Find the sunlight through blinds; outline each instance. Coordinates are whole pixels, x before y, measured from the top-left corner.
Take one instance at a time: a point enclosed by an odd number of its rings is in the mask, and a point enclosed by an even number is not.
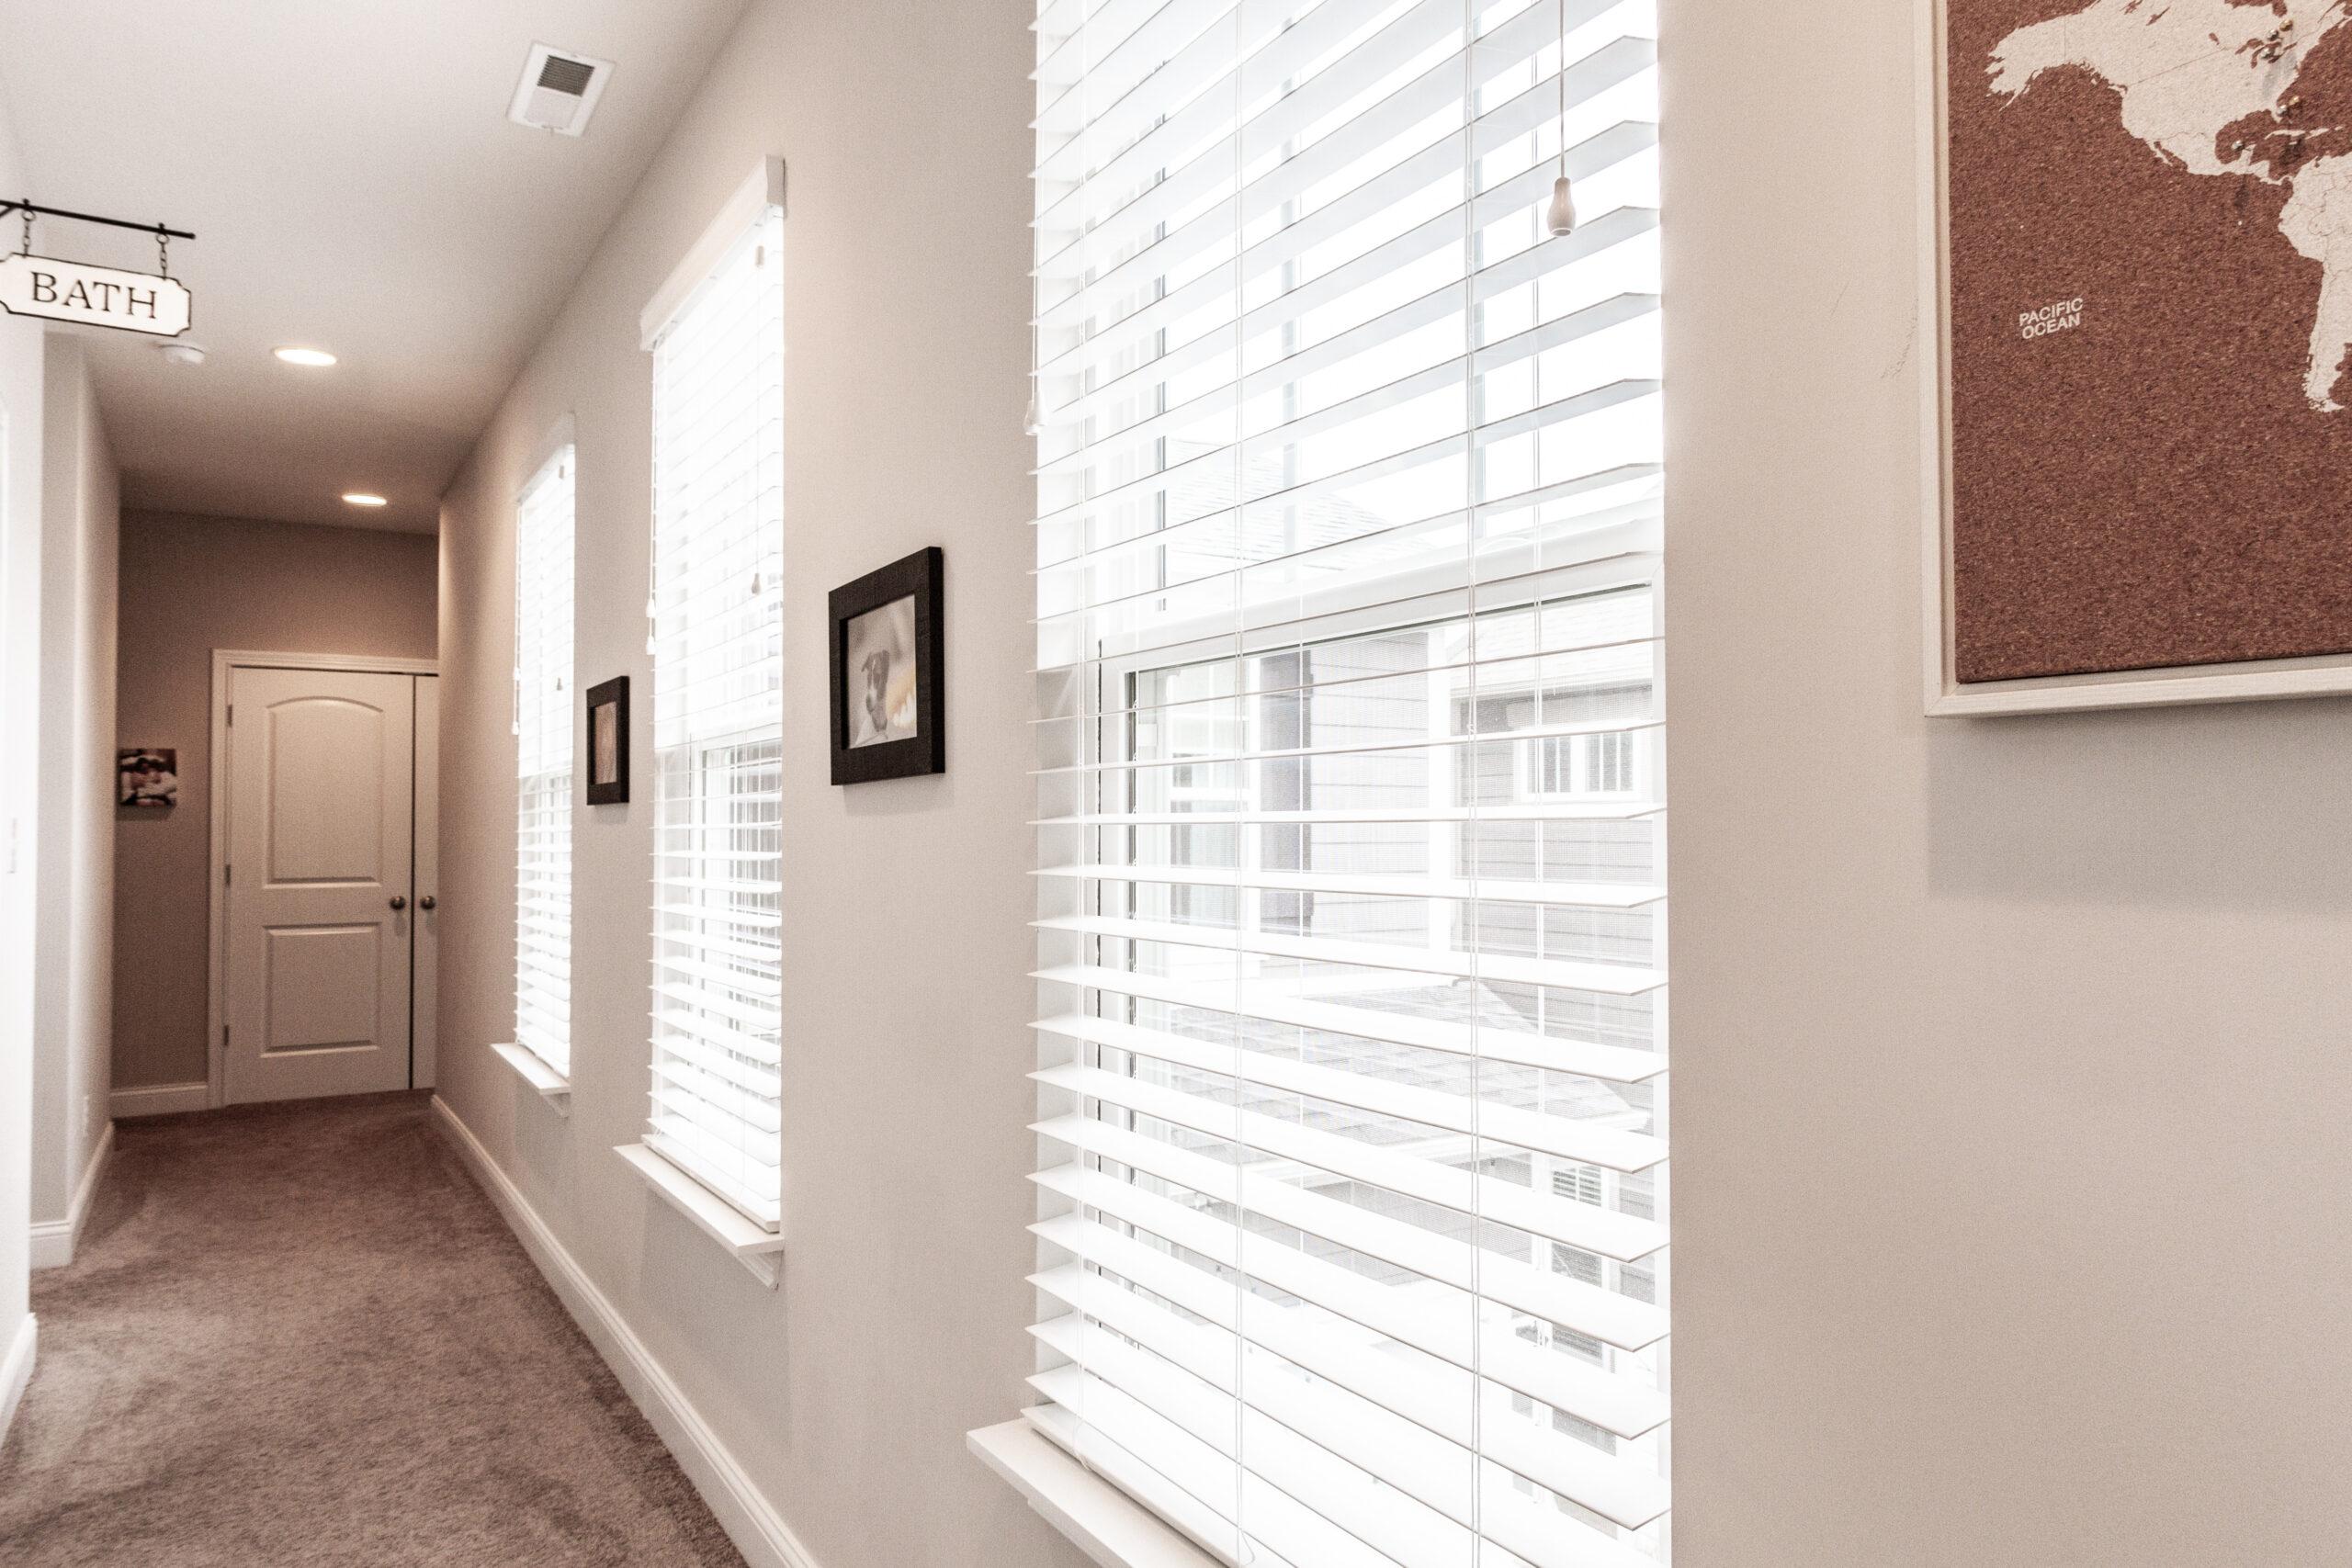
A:
[[[562,1076],[569,1076],[573,712],[574,489],[572,447],[566,446],[550,457],[528,483],[518,502],[515,530],[516,632],[515,725],[517,763],[516,1041]]]
[[[654,536],[652,634],[656,777],[651,1091],[648,1145],[755,1221],[774,1230],[779,1224],[779,767],[781,735],[782,213],[772,207],[744,234],[663,330],[654,348]]]
[[[1651,0],[1050,0],[1039,12],[1037,243],[1040,1248],[1033,1426],[1227,1562],[1272,1568],[1655,1568],[1668,1558],[1668,1330],[1656,27]],[[1545,215],[1563,173],[1582,221],[1556,236]]]

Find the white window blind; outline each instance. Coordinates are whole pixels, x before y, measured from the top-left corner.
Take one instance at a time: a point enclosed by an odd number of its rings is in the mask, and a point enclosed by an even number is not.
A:
[[[567,445],[546,462],[526,486],[518,502],[515,530],[516,638],[514,728],[517,761],[516,1041],[560,1075],[569,1076],[573,713],[579,698],[572,690],[574,561],[573,450]]]
[[[654,506],[651,630],[657,791],[653,922],[651,1108],[645,1143],[759,1224],[775,1229],[780,1220],[779,792],[781,724],[782,213],[771,207],[744,233],[671,320],[654,345]]]
[[[1668,1556],[1663,759],[1658,650],[1660,458],[1655,17],[1650,0],[1050,0],[1039,11],[1036,405],[1039,423],[1039,1352],[1029,1422],[1220,1558],[1261,1568],[1652,1568]],[[1545,213],[1565,168],[1581,222],[1555,237]]]

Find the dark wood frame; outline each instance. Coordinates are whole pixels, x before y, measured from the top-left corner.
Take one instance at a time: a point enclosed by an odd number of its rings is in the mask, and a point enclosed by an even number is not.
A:
[[[829,597],[829,640],[831,783],[838,785],[945,772],[944,724],[944,554],[933,546],[832,591]],[[912,738],[853,749],[849,746],[850,716],[846,644],[848,624],[858,616],[910,595],[914,598],[918,677],[916,734]]]
[[[592,805],[620,804],[629,801],[630,750],[629,679],[623,675],[591,688],[585,694],[585,719],[582,777],[585,786],[585,801]],[[616,757],[617,776],[613,783],[599,784],[594,781],[594,710],[607,704],[616,706]]]

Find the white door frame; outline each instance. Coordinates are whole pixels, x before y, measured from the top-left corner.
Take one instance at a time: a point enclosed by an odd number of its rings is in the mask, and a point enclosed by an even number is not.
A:
[[[211,1109],[225,1106],[226,948],[225,867],[227,863],[228,706],[232,673],[237,667],[438,676],[438,660],[298,653],[217,649],[212,652],[210,718],[208,997],[206,1046],[208,1062],[207,1103]]]

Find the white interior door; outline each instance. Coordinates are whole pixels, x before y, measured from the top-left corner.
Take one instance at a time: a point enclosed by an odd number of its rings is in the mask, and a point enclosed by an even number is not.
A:
[[[225,1090],[230,1103],[401,1089],[411,1085],[416,676],[406,674],[237,668],[230,679],[226,894]]]

